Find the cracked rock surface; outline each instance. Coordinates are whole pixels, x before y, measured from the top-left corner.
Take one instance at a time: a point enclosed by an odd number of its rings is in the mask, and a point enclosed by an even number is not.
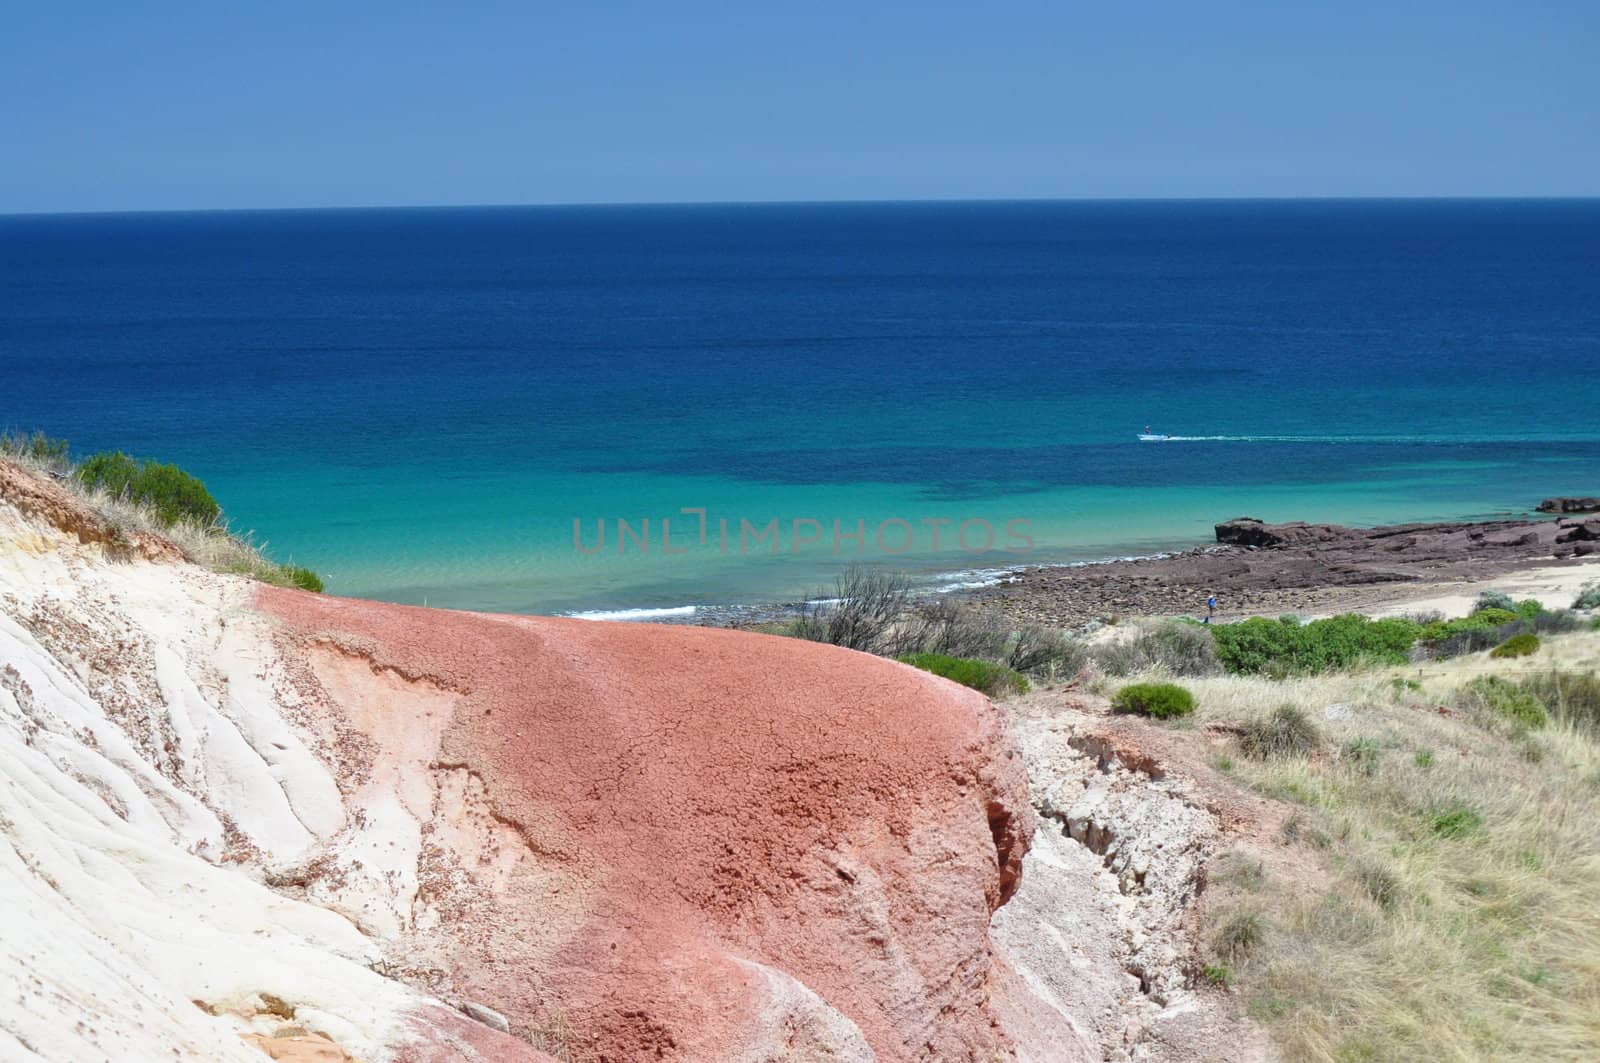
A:
[[[1041,1000],[1072,1030],[1071,1055],[1024,1054],[1024,1058],[1140,1061],[1267,1060],[1274,1056],[1262,1037],[1239,1018],[1231,1002],[1215,991],[1193,988],[1198,965],[1193,946],[1196,903],[1205,881],[1205,867],[1222,846],[1227,825],[1195,786],[1114,728],[1101,703],[1095,712],[1086,698],[1043,691],[1016,703],[1013,726],[1029,770],[1031,799],[1041,818],[1017,896],[996,915],[992,931],[999,957],[1018,978],[1020,1003],[1002,999],[1019,1026],[1038,1013]]]

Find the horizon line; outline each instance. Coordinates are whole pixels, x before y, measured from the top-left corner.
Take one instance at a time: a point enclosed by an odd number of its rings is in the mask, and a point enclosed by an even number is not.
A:
[[[1127,196],[951,197],[907,197],[876,199],[817,199],[549,201],[540,202],[422,203],[296,206],[160,207],[82,210],[42,210],[0,211],[0,218],[94,217],[99,216],[409,211],[687,207],[830,206],[959,205],[996,204],[1105,203],[1248,203],[1335,202],[1567,202],[1600,200],[1600,193],[1588,194],[1488,194],[1478,195],[1388,194]]]

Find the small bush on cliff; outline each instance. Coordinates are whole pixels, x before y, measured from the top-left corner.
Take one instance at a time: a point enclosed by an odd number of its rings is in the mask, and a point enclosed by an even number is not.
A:
[[[894,636],[894,652],[898,655],[914,653],[933,653],[949,656],[997,659],[1006,653],[1011,634],[1010,623],[993,611],[948,599],[938,599],[919,605],[903,618]]]
[[[938,654],[919,653],[898,657],[901,662],[961,684],[991,696],[1009,693],[1025,693],[1029,688],[1028,681],[1015,671],[989,661],[971,658],[956,658]]]
[[[886,630],[876,652],[897,657],[923,653],[988,660],[1024,674],[1051,678],[1074,675],[1089,660],[1084,646],[1061,631],[1033,625],[1015,628],[1011,621],[995,611],[971,604],[945,598],[917,604]]]
[[[1159,719],[1164,719],[1189,715],[1194,711],[1195,701],[1191,692],[1179,685],[1167,683],[1144,683],[1125,686],[1117,692],[1111,702],[1112,709],[1117,712],[1136,714]]]
[[[221,515],[221,508],[200,480],[174,465],[136,460],[119,451],[94,454],[76,468],[74,476],[87,487],[148,508],[159,523],[169,526],[187,520],[203,527],[215,526]]]
[[[70,472],[69,444],[66,440],[50,437],[41,432],[37,431],[31,434],[16,432],[0,433],[0,454],[18,461],[27,466],[60,475]]]
[[[896,624],[907,610],[911,591],[911,580],[906,574],[864,565],[850,565],[837,577],[831,597],[821,591],[805,607],[791,629],[795,636],[879,655],[893,652]]]
[[[1089,661],[1089,653],[1082,644],[1061,631],[1030,625],[1020,629],[1012,635],[1009,648],[1002,661],[1007,667],[1024,674],[1044,677],[1050,680],[1060,677],[1069,677],[1080,671]]]
[[[188,560],[216,572],[241,575],[270,584],[321,592],[323,581],[313,571],[297,565],[279,565],[267,559],[251,536],[232,532],[226,525],[220,507],[201,481],[176,466],[137,460],[119,452],[99,452],[75,467],[70,461],[68,442],[36,432],[30,436],[14,433],[0,434],[0,455],[35,473],[51,474],[122,536],[155,532],[173,543]]]
[[[1524,632],[1510,637],[1491,651],[1490,656],[1496,658],[1510,658],[1528,656],[1538,651],[1540,647],[1540,640],[1538,636],[1530,632]]]
[[[1572,608],[1583,610],[1593,610],[1600,609],[1600,579],[1584,585],[1575,599]]]

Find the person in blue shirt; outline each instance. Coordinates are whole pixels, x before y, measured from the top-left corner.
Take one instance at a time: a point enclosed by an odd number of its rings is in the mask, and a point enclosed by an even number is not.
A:
[[[1215,612],[1217,601],[1216,596],[1210,595],[1207,601],[1208,614],[1204,622],[1210,624]]]

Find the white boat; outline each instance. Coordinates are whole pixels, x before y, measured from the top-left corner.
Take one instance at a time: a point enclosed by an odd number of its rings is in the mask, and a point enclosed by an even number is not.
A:
[[[1170,441],[1174,437],[1164,434],[1140,433],[1137,437],[1139,441],[1145,442]]]

